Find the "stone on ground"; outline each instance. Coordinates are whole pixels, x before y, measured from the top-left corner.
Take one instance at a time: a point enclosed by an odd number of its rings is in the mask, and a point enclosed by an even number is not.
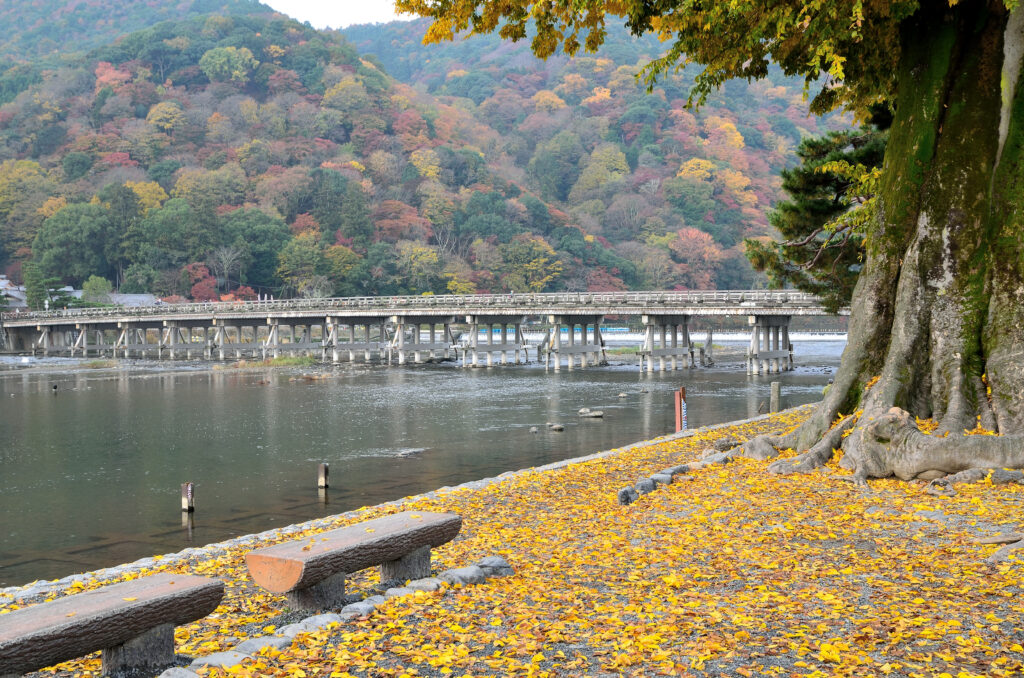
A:
[[[632,487],[626,487],[619,490],[617,494],[617,500],[619,504],[626,505],[633,503],[640,497],[639,493]]]
[[[486,575],[481,567],[475,566],[468,566],[470,567],[456,568],[444,571],[439,576],[440,579],[451,584],[464,584],[462,585],[483,583],[486,579]]]
[[[477,566],[481,568],[488,577],[497,577],[508,576],[514,574],[514,570],[505,558],[498,556],[489,556],[478,561]]]

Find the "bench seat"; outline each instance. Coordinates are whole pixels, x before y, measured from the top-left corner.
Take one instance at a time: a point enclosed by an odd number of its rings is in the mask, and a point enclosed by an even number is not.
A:
[[[461,529],[462,517],[450,513],[404,512],[325,532],[311,537],[252,551],[245,556],[249,572],[254,582],[274,593],[285,594],[292,606],[301,609],[316,609],[344,605],[344,575],[380,564],[382,581],[413,579],[428,576],[430,572],[431,549],[452,540]]]
[[[0,616],[0,675],[19,675],[102,650],[103,673],[113,675],[130,670],[155,670],[174,662],[173,627],[207,616],[218,606],[224,594],[224,584],[218,580],[195,576],[161,573],[30,606]]]

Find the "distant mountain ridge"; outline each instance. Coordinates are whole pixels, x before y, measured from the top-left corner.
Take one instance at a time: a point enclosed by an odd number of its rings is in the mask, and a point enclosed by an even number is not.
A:
[[[71,47],[75,51],[86,50],[112,42],[118,37],[166,20],[180,20],[195,16],[212,14],[255,15],[269,16],[276,13],[273,9],[255,0],[33,0],[0,0],[0,25],[4,26],[3,35],[0,39],[0,55],[17,60],[26,60],[57,54]]]

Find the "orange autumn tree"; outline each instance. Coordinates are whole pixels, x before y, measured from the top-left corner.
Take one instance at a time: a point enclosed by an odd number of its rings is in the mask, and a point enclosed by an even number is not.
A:
[[[729,78],[765,78],[772,61],[789,75],[803,77],[811,96],[811,111],[821,113],[843,106],[865,118],[870,105],[886,100],[895,108],[888,149],[870,213],[857,216],[866,239],[866,259],[853,296],[848,344],[834,384],[811,418],[788,436],[748,443],[747,454],[773,456],[777,447],[792,447],[805,452],[794,460],[775,462],[770,468],[777,472],[807,471],[823,464],[840,445],[857,480],[894,475],[907,479],[1024,464],[1024,314],[1024,128],[1024,8],[1015,0],[879,0],[782,0],[778,2],[670,0],[396,0],[398,9],[433,18],[426,41],[452,40],[457,34],[493,32],[512,40],[525,39],[531,26],[532,50],[539,56],[597,48],[604,39],[606,21],[621,21],[635,34],[656,33],[665,40],[666,52],[641,71],[652,88],[659,76],[690,64],[702,65],[689,98],[697,104]],[[935,420],[939,427],[931,436],[920,430],[914,418]],[[999,436],[964,435],[965,430],[990,430]]]

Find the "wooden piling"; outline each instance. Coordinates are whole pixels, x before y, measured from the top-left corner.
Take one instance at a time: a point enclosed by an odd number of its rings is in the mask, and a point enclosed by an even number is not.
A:
[[[324,489],[329,487],[328,481],[329,467],[327,463],[320,463],[318,467],[317,482],[317,488]]]
[[[181,510],[184,512],[190,513],[194,512],[194,487],[192,482],[186,482],[181,485]]]
[[[770,399],[769,412],[774,413],[780,411],[781,388],[781,384],[777,380],[770,383]]]

